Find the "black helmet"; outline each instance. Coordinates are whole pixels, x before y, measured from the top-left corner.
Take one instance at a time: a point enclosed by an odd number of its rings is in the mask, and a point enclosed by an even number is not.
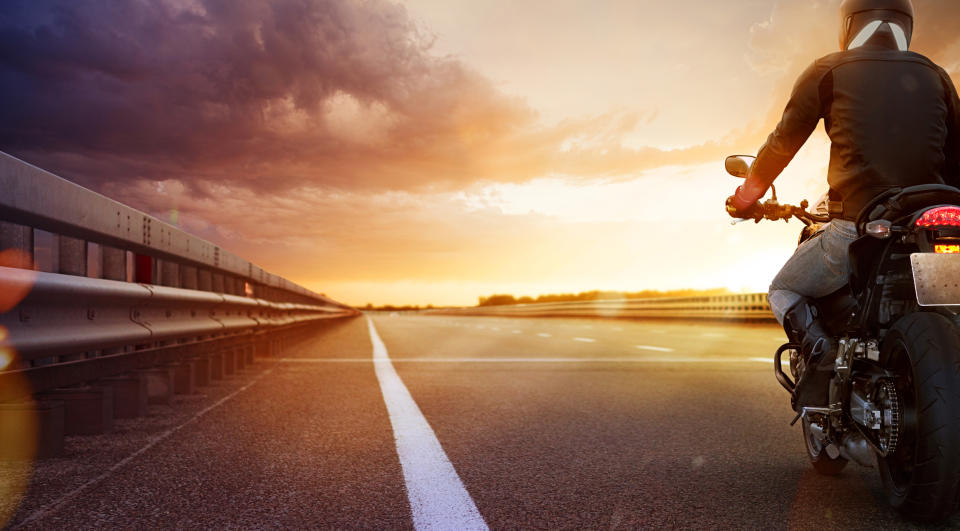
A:
[[[846,50],[852,42],[867,26],[876,21],[894,23],[902,30],[908,46],[912,38],[914,15],[914,10],[911,0],[844,0],[840,9],[841,20],[840,35],[840,44],[842,49]]]

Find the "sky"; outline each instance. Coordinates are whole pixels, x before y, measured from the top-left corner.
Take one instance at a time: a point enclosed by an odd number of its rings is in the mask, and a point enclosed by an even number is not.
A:
[[[816,58],[838,49],[838,0],[603,0],[483,0],[130,0],[5,0],[0,11],[0,150],[178,225],[293,281],[351,304],[471,305],[483,295],[724,287],[737,291],[762,292],[795,247],[799,223],[730,224],[722,203],[739,182],[723,172],[723,157],[736,153],[755,153],[777,122],[797,76]],[[918,15],[913,49],[927,55],[960,79],[960,2],[915,0]],[[824,191],[829,144],[821,126],[777,183],[781,202],[815,201]]]

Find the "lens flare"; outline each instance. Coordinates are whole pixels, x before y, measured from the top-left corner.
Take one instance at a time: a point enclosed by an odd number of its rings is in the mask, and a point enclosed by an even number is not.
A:
[[[30,293],[37,275],[32,269],[32,261],[29,255],[17,249],[0,250],[0,268],[6,268],[0,272],[0,314],[9,311],[15,307]]]
[[[4,528],[16,512],[29,484],[34,464],[34,459],[38,451],[38,435],[40,431],[40,420],[38,414],[41,410],[40,405],[30,400],[22,402],[0,403],[0,528]],[[13,395],[29,396],[29,385],[14,373],[11,379],[9,372],[3,380],[4,391]]]
[[[0,371],[4,371],[10,366],[14,359],[12,352],[7,348],[0,347]],[[0,329],[0,336],[2,336],[2,329]]]

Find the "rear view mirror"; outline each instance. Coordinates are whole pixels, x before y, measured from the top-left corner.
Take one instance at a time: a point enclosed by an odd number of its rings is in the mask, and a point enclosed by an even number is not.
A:
[[[728,173],[733,176],[743,178],[747,177],[756,158],[748,155],[734,155],[726,158],[725,163],[725,168]]]

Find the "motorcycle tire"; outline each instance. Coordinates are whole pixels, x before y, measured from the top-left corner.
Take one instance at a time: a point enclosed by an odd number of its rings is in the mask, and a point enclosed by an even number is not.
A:
[[[848,463],[848,460],[842,457],[832,458],[827,454],[827,451],[814,441],[811,437],[808,431],[808,423],[802,420],[802,432],[805,444],[811,464],[818,474],[826,476],[834,476],[839,475]]]
[[[889,503],[907,518],[935,523],[956,512],[960,495],[960,418],[957,414],[960,410],[960,335],[952,321],[940,314],[929,312],[918,312],[903,317],[890,329],[881,346],[881,361],[886,368],[899,376],[894,383],[901,403],[901,424],[896,448],[890,455],[878,458],[878,466]]]

